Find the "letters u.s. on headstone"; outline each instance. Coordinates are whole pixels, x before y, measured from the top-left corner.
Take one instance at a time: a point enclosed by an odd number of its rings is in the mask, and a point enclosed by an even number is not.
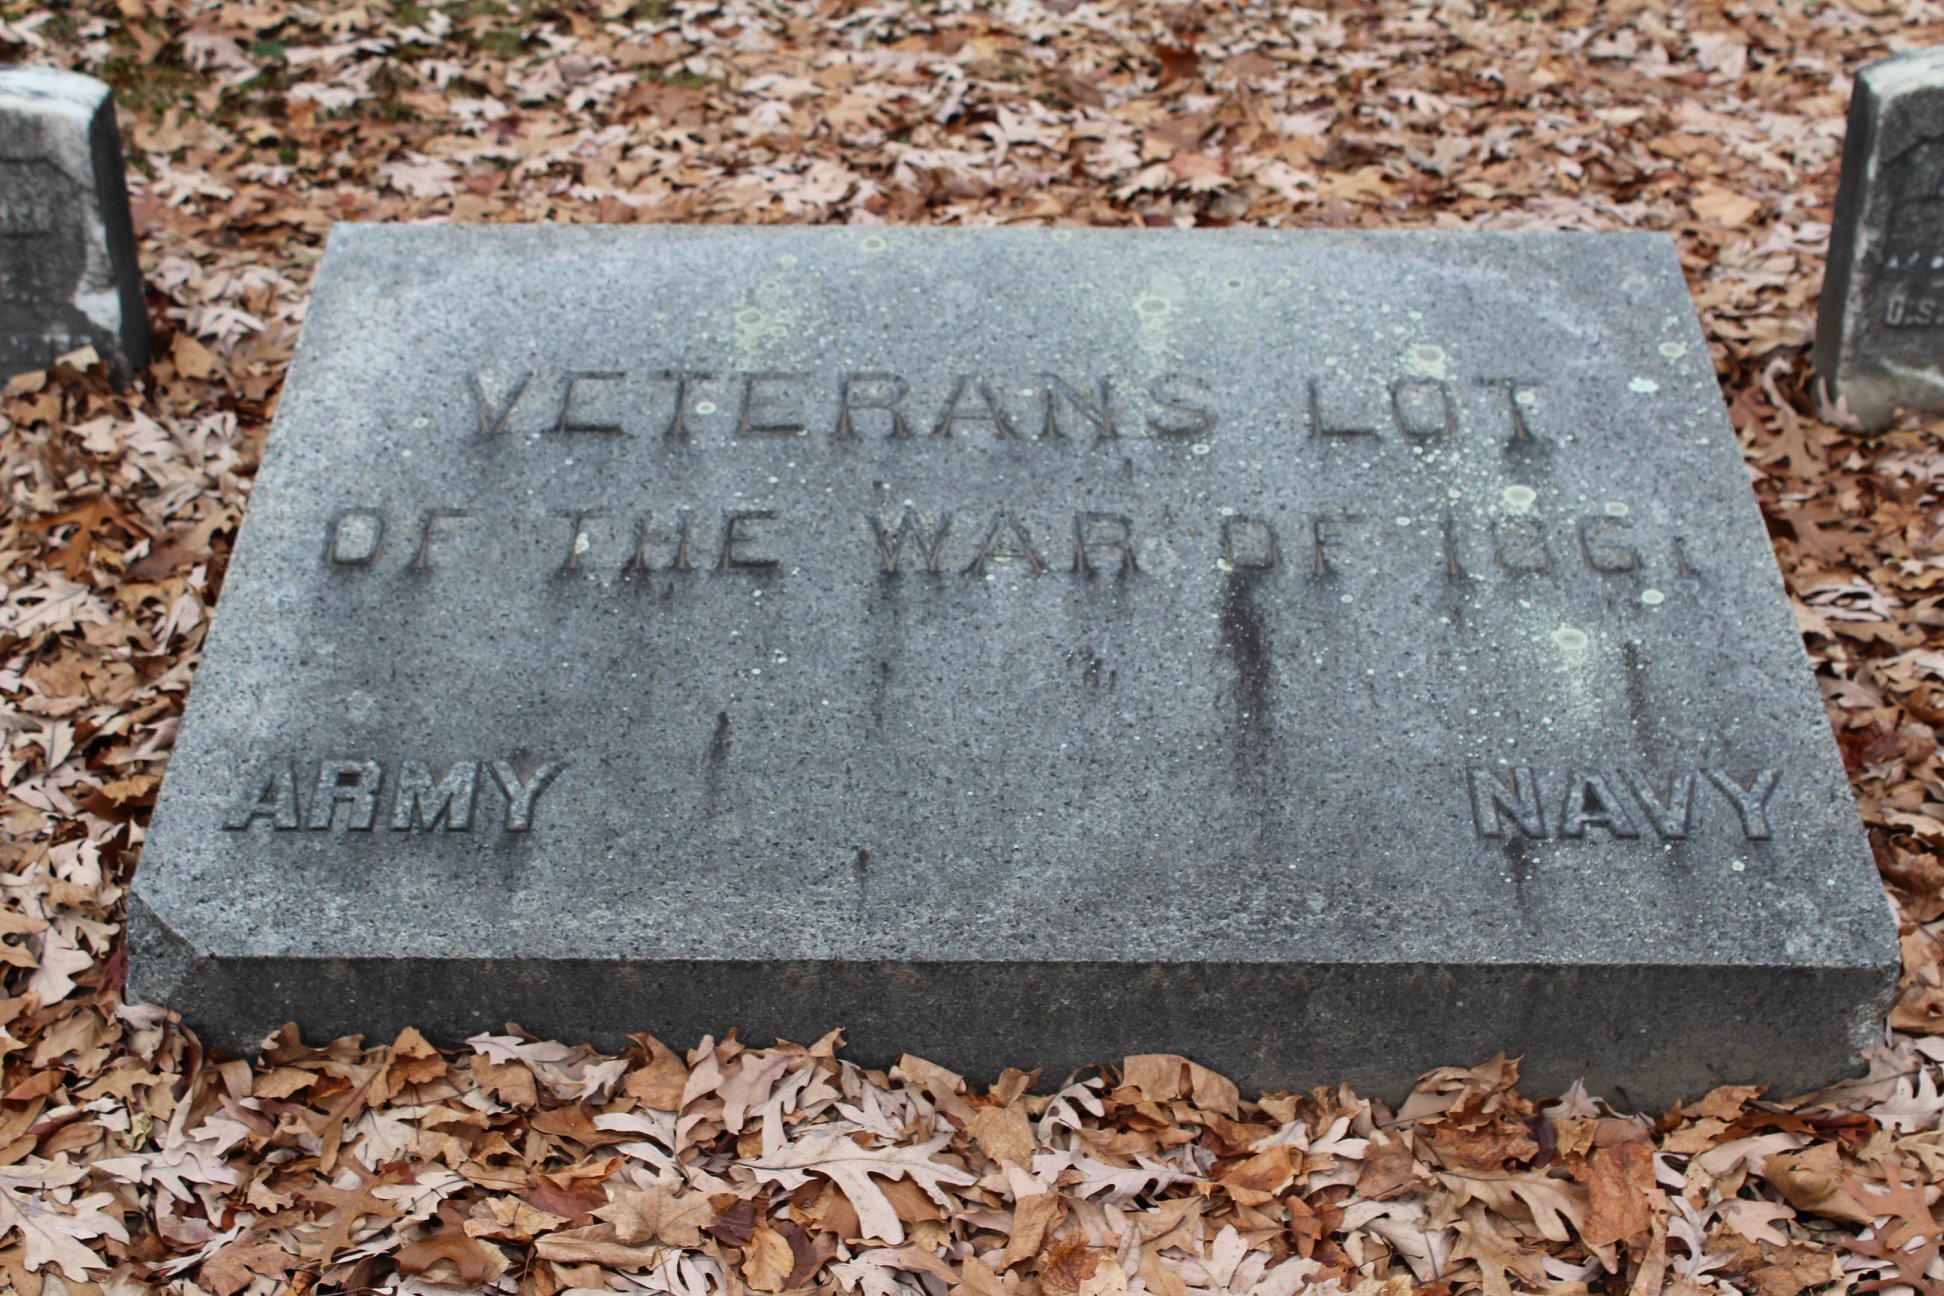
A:
[[[1873,63],[1858,73],[1850,109],[1827,271],[1820,305],[1815,350],[1816,366],[1831,390],[1869,430],[1883,429],[1901,407],[1923,410],[1944,409],[1944,46],[1909,52]]]

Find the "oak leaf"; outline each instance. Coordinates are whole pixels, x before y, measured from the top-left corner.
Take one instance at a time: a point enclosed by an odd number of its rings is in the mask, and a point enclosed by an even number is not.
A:
[[[967,1131],[981,1151],[991,1160],[1000,1164],[1027,1165],[1036,1147],[1029,1119],[1024,1110],[1015,1104],[1004,1107],[985,1107],[978,1110],[967,1126]]]
[[[1820,1287],[1841,1280],[1841,1266],[1838,1256],[1832,1251],[1792,1244],[1760,1246],[1751,1243],[1746,1246],[1747,1255],[1737,1257],[1720,1271],[1725,1276],[1746,1279],[1754,1288],[1755,1296],[1794,1296],[1809,1287]]]
[[[1855,1176],[1843,1176],[1842,1186],[1865,1206],[1871,1217],[1873,1236],[1867,1240],[1843,1238],[1843,1245],[1858,1254],[1879,1261],[1885,1269],[1894,1270],[1894,1276],[1873,1279],[1854,1288],[1859,1292],[1870,1292],[1905,1284],[1921,1292],[1934,1289],[1925,1276],[1939,1256],[1944,1237],[1931,1210],[1922,1179],[1907,1179],[1894,1161],[1885,1166],[1887,1181],[1883,1191]]]
[[[72,1186],[86,1175],[86,1168],[60,1159],[32,1161],[0,1168],[0,1232],[17,1229],[25,1250],[24,1265],[34,1273],[52,1264],[71,1282],[86,1282],[88,1269],[109,1269],[111,1264],[83,1243],[104,1236],[126,1243],[130,1239],[120,1220],[102,1209],[117,1205],[114,1195],[103,1191],[75,1201],[66,1201]]]
[[[625,1271],[638,1271],[656,1268],[670,1257],[671,1249],[661,1246],[635,1246],[619,1241],[613,1224],[601,1223],[577,1229],[545,1235],[534,1240],[534,1252],[539,1258],[567,1264],[594,1264]]]
[[[1740,1116],[1748,1104],[1761,1097],[1766,1087],[1757,1085],[1727,1085],[1715,1088],[1693,1106],[1686,1109],[1686,1115],[1717,1119],[1731,1122]]]
[[[1695,213],[1703,220],[1731,229],[1737,229],[1747,224],[1761,209],[1761,203],[1718,185],[1704,184],[1696,186],[1691,201]]]
[[[1233,1200],[1242,1205],[1261,1205],[1272,1200],[1288,1185],[1294,1173],[1289,1145],[1278,1145],[1228,1167],[1220,1176],[1220,1182]]]
[[[771,1293],[782,1291],[794,1266],[794,1255],[788,1242],[780,1233],[763,1223],[759,1223],[743,1253],[741,1272],[744,1280],[752,1290]]]
[[[1664,1195],[1655,1180],[1653,1149],[1647,1142],[1635,1140],[1595,1149],[1576,1178],[1588,1188],[1588,1205],[1579,1231],[1589,1246],[1602,1247],[1621,1242],[1634,1250],[1644,1245],[1651,1232],[1656,1210],[1664,1203]]]
[[[502,1196],[473,1202],[463,1228],[469,1236],[500,1239],[520,1243],[530,1242],[537,1235],[557,1229],[570,1222],[568,1218],[542,1210],[516,1197]]]
[[[1799,1151],[1771,1155],[1762,1166],[1761,1174],[1794,1208],[1846,1223],[1867,1226],[1872,1222],[1872,1213],[1846,1188],[1836,1145],[1821,1142]]]
[[[645,1034],[631,1037],[643,1050],[649,1060],[628,1074],[622,1086],[623,1091],[643,1106],[658,1111],[674,1112],[680,1109],[682,1094],[688,1078],[688,1069],[681,1057],[653,1037]]]
[[[1451,1250],[1452,1259],[1470,1259],[1480,1267],[1482,1291],[1488,1296],[1512,1296],[1512,1288],[1507,1273],[1515,1273],[1526,1287],[1544,1286],[1543,1255],[1502,1230],[1481,1204],[1475,1202],[1465,1207],[1458,1223],[1457,1238]]]
[[[862,1235],[897,1245],[905,1241],[904,1227],[891,1203],[872,1181],[873,1175],[889,1179],[909,1177],[946,1210],[956,1206],[940,1185],[970,1185],[976,1176],[931,1158],[949,1140],[947,1135],[921,1145],[875,1149],[858,1145],[844,1128],[832,1125],[809,1129],[774,1154],[759,1161],[745,1163],[760,1180],[776,1182],[793,1191],[814,1173],[836,1182],[857,1211]]]
[[[1372,1201],[1384,1201],[1405,1191],[1416,1192],[1426,1191],[1434,1186],[1414,1154],[1409,1135],[1380,1132],[1371,1138],[1355,1188],[1358,1195]]]
[[[1447,1208],[1455,1215],[1468,1201],[1477,1200],[1501,1215],[1513,1218],[1528,1212],[1538,1233],[1552,1242],[1571,1241],[1568,1223],[1583,1228],[1586,1190],[1572,1182],[1555,1179],[1537,1171],[1513,1175],[1472,1177],[1452,1174],[1439,1174],[1440,1183],[1452,1194]]]
[[[1090,1283],[1104,1262],[1111,1262],[1112,1251],[1102,1248],[1090,1247],[1083,1235],[1051,1241],[1040,1259],[1040,1282],[1043,1290],[1056,1296],[1074,1296]],[[1125,1291],[1125,1277],[1123,1273],[1120,1286]]]
[[[823,1266],[837,1255],[839,1241],[830,1233],[820,1233],[815,1238],[795,1221],[783,1220],[775,1225],[775,1229],[789,1245],[793,1256],[793,1267],[784,1284],[788,1291],[808,1286]],[[930,1255],[923,1245],[913,1244],[900,1249],[899,1254],[912,1253]],[[950,1281],[948,1269],[946,1275]]]
[[[675,1247],[691,1248],[701,1245],[702,1230],[714,1222],[715,1212],[707,1197],[699,1193],[684,1193],[658,1185],[647,1189],[625,1191],[592,1213],[614,1226],[618,1240],[630,1245],[652,1242]]]
[[[1061,1197],[1054,1192],[1030,1194],[1019,1198],[1014,1209],[1009,1240],[999,1267],[1003,1271],[1032,1258],[1039,1253],[1047,1234],[1065,1214],[1066,1207]]]
[[[1090,1156],[1080,1155],[1071,1159],[1071,1166],[1081,1174],[1081,1180],[1071,1188],[1074,1195],[1085,1198],[1102,1197],[1111,1204],[1124,1206],[1145,1194],[1157,1193],[1179,1182],[1194,1181],[1197,1177],[1144,1156],[1137,1156],[1134,1167],[1117,1166]]]
[[[1516,1169],[1515,1163],[1531,1162],[1540,1150],[1526,1127],[1515,1119],[1495,1119],[1473,1129],[1449,1123],[1437,1124],[1428,1130],[1428,1141],[1446,1167],[1464,1173],[1492,1173]]]
[[[1232,1081],[1186,1058],[1170,1054],[1145,1054],[1128,1056],[1123,1063],[1123,1083],[1137,1089],[1150,1101],[1163,1104],[1180,1097],[1189,1097],[1196,1107],[1235,1119],[1239,1117],[1239,1091]]]
[[[197,1284],[220,1296],[230,1296],[247,1287],[258,1277],[278,1279],[303,1262],[301,1258],[290,1253],[275,1239],[256,1232],[247,1232],[217,1250],[202,1262],[196,1273]]]
[[[218,367],[217,357],[188,332],[177,332],[172,340],[171,355],[177,370],[184,377],[195,379],[207,379]]]
[[[438,1210],[439,1228],[401,1247],[396,1254],[396,1263],[404,1273],[423,1274],[441,1260],[451,1263],[463,1283],[478,1284],[495,1268],[494,1260],[503,1260],[492,1246],[469,1234],[465,1227],[465,1217],[457,1203],[448,1201]]]
[[[385,1068],[373,1083],[369,1102],[374,1106],[383,1106],[405,1089],[438,1079],[445,1074],[446,1062],[416,1028],[405,1027],[388,1051]]]

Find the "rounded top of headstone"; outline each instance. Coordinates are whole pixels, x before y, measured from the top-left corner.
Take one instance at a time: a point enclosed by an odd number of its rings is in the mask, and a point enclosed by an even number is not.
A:
[[[81,73],[40,66],[0,66],[0,110],[62,112],[82,122],[88,121],[110,95],[110,89],[104,82]]]
[[[1944,46],[1932,46],[1904,52],[1876,61],[1861,69],[1857,76],[1878,96],[1889,97],[1915,89],[1935,88],[1944,83]]]

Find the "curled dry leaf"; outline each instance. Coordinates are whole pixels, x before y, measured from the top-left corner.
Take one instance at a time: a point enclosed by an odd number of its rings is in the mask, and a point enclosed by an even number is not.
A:
[[[1763,1178],[1774,1187],[1791,1206],[1829,1219],[1866,1226],[1872,1222],[1872,1212],[1848,1190],[1837,1147],[1827,1143],[1815,1145],[1797,1152],[1779,1153],[1767,1159],[1761,1170]]]
[[[714,1223],[715,1211],[707,1198],[698,1193],[678,1192],[658,1184],[645,1190],[624,1190],[608,1204],[595,1210],[595,1215],[613,1225],[617,1239],[631,1246],[650,1242],[673,1247],[694,1247],[701,1244],[703,1229]]]

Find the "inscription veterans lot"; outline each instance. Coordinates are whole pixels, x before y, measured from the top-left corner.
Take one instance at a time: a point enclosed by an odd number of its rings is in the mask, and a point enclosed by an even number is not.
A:
[[[511,1019],[548,1037],[691,1036],[729,1022],[801,1040],[845,1024],[861,1057],[894,1045],[973,1071],[1184,1051],[1257,1087],[1336,1079],[1397,1090],[1437,1061],[1508,1046],[1542,1087],[1583,1074],[1650,1102],[1738,1077],[1798,1088],[1836,1076],[1875,1031],[1896,975],[1892,928],[1671,249],[1653,236],[352,227],[335,231],[131,901],[131,993],[172,1002],[213,1041],[239,1049],[292,1017],[309,1033],[473,1032]]]

